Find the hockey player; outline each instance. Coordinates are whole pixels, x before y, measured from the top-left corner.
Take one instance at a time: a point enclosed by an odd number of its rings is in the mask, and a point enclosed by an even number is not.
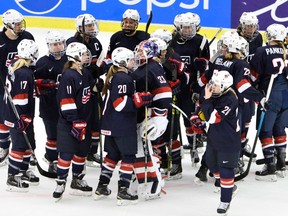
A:
[[[138,68],[131,75],[136,82],[136,92],[148,91],[153,94],[153,101],[149,109],[140,108],[137,113],[138,133],[138,151],[136,157],[136,161],[134,164],[135,173],[139,184],[138,189],[138,193],[147,199],[152,199],[160,196],[161,190],[163,186],[163,182],[159,168],[159,158],[154,155],[152,150],[151,141],[153,141],[160,137],[165,132],[168,123],[167,116],[168,111],[171,109],[172,97],[172,92],[170,87],[165,78],[165,73],[160,64],[152,59],[158,55],[158,47],[154,42],[147,40],[143,40],[135,49],[135,57]]]
[[[4,96],[4,111],[3,109],[4,124],[10,128],[10,132],[12,143],[12,147],[9,156],[8,177],[7,181],[8,191],[28,192],[29,184],[35,185],[39,184],[39,178],[29,169],[29,163],[31,155],[31,149],[29,149],[26,139],[24,137],[23,132],[25,132],[34,151],[35,145],[33,121],[35,109],[34,88],[34,83],[33,70],[29,67],[34,64],[39,56],[38,47],[33,40],[24,39],[17,45],[17,51],[19,59],[14,61],[9,67],[8,75],[5,84],[11,96],[12,102],[6,93]],[[17,114],[15,112],[11,104],[15,106]],[[19,120],[17,117],[19,114]]]
[[[135,92],[135,88],[133,79],[129,74],[134,66],[134,55],[132,51],[123,47],[117,47],[112,53],[112,58],[113,66],[109,68],[103,91],[104,96],[105,94],[101,130],[101,134],[105,135],[105,150],[107,154],[102,165],[98,186],[95,192],[97,198],[103,196],[107,196],[111,194],[111,190],[107,187],[118,162],[121,160],[119,171],[118,191],[117,198],[117,204],[120,205],[128,204],[130,202],[134,203],[138,201],[138,196],[130,194],[128,191],[133,171],[133,165],[135,161],[135,156],[137,152],[137,108],[149,105],[152,101],[153,95],[148,92]]]
[[[103,52],[103,48],[101,42],[97,38],[99,31],[98,21],[94,17],[93,15],[89,14],[82,14],[77,16],[75,20],[76,28],[76,32],[74,36],[67,39],[67,46],[72,42],[76,42],[83,43],[91,51],[92,57],[91,64],[87,67],[91,73],[96,81],[97,85],[97,94],[91,96],[91,100],[93,100],[93,110],[92,117],[90,117],[94,119],[92,126],[92,138],[91,147],[89,153],[87,157],[87,166],[93,166],[97,165],[94,163],[101,163],[102,158],[97,153],[100,140],[100,134],[99,136],[100,128],[100,115],[101,111],[99,110],[101,106],[102,102],[102,98],[100,93],[102,90],[104,81],[99,77],[104,74],[105,70],[105,63],[101,64],[101,67],[97,66],[97,62],[100,57],[101,53]],[[102,149],[99,150],[102,151]]]
[[[258,80],[259,86],[259,90],[264,91],[267,95],[269,80],[273,79],[273,85],[269,97],[270,109],[267,110],[265,115],[259,136],[261,142],[265,165],[261,171],[256,171],[256,180],[277,181],[276,171],[279,171],[280,176],[284,178],[286,167],[285,163],[286,153],[286,147],[287,145],[285,128],[288,124],[288,95],[287,66],[285,62],[287,61],[287,52],[283,42],[286,35],[286,28],[280,24],[272,24],[267,27],[266,34],[268,45],[257,49],[250,63],[252,70],[252,75]],[[259,106],[257,111],[258,123],[261,111]],[[277,77],[275,79],[271,78],[272,75]],[[276,164],[275,162],[274,155],[276,155]]]
[[[178,98],[180,108],[189,116],[191,115],[195,108],[195,105],[191,98],[192,96],[192,92],[191,90],[194,83],[197,82],[198,75],[199,75],[205,71],[210,55],[209,49],[207,40],[202,51],[200,47],[204,37],[197,33],[197,27],[199,24],[199,19],[196,18],[200,17],[189,13],[181,14],[176,16],[174,20],[174,24],[176,28],[180,35],[180,37],[177,41],[172,47],[181,57],[183,62],[187,65],[187,70],[190,74],[189,73],[188,85],[182,85],[181,92]],[[194,138],[196,137],[195,133],[191,131],[190,122],[186,119],[184,119],[184,124],[186,128],[186,133],[190,148],[191,148],[191,159],[195,162],[199,161],[197,151],[195,151],[195,143]],[[181,175],[182,171],[181,161],[180,159],[180,163],[172,165],[171,175]]]
[[[127,9],[123,14],[122,16],[121,25],[122,30],[115,33],[111,36],[110,41],[110,42],[107,54],[107,58],[111,58],[111,55],[114,49],[118,47],[123,47],[127,48],[132,51],[134,51],[135,47],[142,41],[149,38],[150,36],[149,34],[143,31],[139,30],[137,30],[139,22],[140,22],[140,16],[137,10],[131,9]]]
[[[258,18],[257,17],[254,13],[255,12],[244,12],[241,16],[239,21],[239,25],[237,29],[238,34],[241,36],[248,42],[249,46],[248,54],[246,58],[245,59],[249,62],[251,59],[257,48],[262,46],[263,45],[263,41],[262,36],[259,32]],[[244,163],[243,160],[243,155],[250,157],[250,147],[248,143],[247,135],[251,120],[255,113],[255,105],[254,101],[248,100],[247,99],[243,105],[242,120],[241,126],[240,124],[241,130],[241,135],[242,151],[240,157],[240,163]],[[257,156],[255,153],[253,156],[255,159]]]
[[[70,185],[72,195],[77,195],[92,196],[92,187],[88,186],[86,182],[83,178],[85,175],[84,170],[85,162],[91,143],[91,118],[92,106],[91,95],[94,84],[94,80],[89,71],[84,66],[90,64],[91,58],[91,53],[83,43],[73,42],[67,46],[66,53],[68,61],[64,66],[64,71],[61,77],[56,96],[60,115],[57,127],[57,146],[58,156],[57,173],[58,177],[56,180],[57,186],[52,196],[57,199],[61,198],[64,192],[71,162],[72,160],[72,168],[73,178]]]
[[[14,9],[10,9],[3,13],[2,17],[2,21],[4,25],[3,31],[0,32],[0,63],[1,79],[4,81],[8,72],[8,67],[13,59],[17,56],[17,46],[22,39],[29,39],[34,40],[32,34],[26,31],[26,24],[23,15]],[[7,158],[9,153],[10,140],[9,129],[8,127],[4,125],[3,118],[3,103],[4,89],[1,82],[0,87],[0,166],[5,164]]]
[[[205,117],[205,118],[210,125],[207,134],[206,160],[209,168],[216,179],[220,180],[221,191],[220,204],[216,211],[220,215],[226,215],[232,199],[232,193],[236,191],[237,187],[234,183],[234,167],[236,169],[241,147],[240,138],[240,131],[238,121],[238,99],[236,93],[231,87],[233,83],[233,78],[228,71],[214,71],[211,81],[205,86],[205,92],[204,96],[201,100],[200,105]]]
[[[198,81],[199,87],[204,87],[208,83],[212,76],[214,71],[227,70],[232,76],[234,81],[232,86],[237,94],[239,102],[239,115],[240,125],[241,125],[244,101],[247,99],[258,103],[260,102],[263,107],[265,103],[265,99],[264,95],[257,90],[251,85],[249,81],[250,77],[250,67],[248,63],[244,60],[242,60],[246,57],[242,55],[246,52],[242,49],[247,48],[241,39],[241,36],[235,35],[235,33],[230,33],[231,37],[227,38],[223,41],[223,45],[226,45],[228,48],[226,55],[222,55],[217,58],[214,63],[209,65],[209,69],[202,75]],[[199,172],[205,171],[205,177],[207,170],[200,170],[203,167],[200,167]],[[203,176],[203,172],[199,177],[196,175],[198,178]]]
[[[37,61],[34,72],[36,88],[36,93],[40,100],[39,108],[39,112],[44,124],[47,137],[45,148],[45,154],[44,158],[48,161],[49,165],[48,171],[56,173],[57,169],[57,164],[58,154],[56,150],[57,146],[57,130],[56,126],[58,121],[59,115],[56,98],[57,87],[64,65],[67,61],[67,58],[65,54],[66,44],[64,36],[61,32],[54,30],[49,30],[46,36],[46,41],[48,48],[48,54],[42,57]]]

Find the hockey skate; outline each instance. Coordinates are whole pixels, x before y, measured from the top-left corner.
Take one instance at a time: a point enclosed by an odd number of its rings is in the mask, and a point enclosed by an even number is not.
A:
[[[207,177],[207,173],[208,169],[206,166],[201,165],[198,171],[195,175],[196,179],[195,177],[194,182],[198,185],[202,186],[203,185],[208,181]]]
[[[53,198],[55,198],[55,202],[57,202],[61,200],[64,192],[65,190],[66,183],[66,179],[56,179],[57,186],[56,187],[55,191],[53,193]]]
[[[7,161],[9,153],[9,148],[6,149],[0,148],[0,167],[6,165],[7,163]]]
[[[95,154],[88,154],[87,157],[86,162],[86,166],[91,167],[101,167],[101,163],[102,163],[100,155],[99,156],[96,152]]]
[[[226,216],[228,214],[228,210],[230,206],[230,203],[228,202],[220,202],[219,207],[218,205],[217,211],[218,215]]]
[[[70,193],[71,195],[82,196],[91,196],[93,188],[89,186],[85,180],[83,180],[84,174],[81,174],[77,176],[73,176],[73,178],[70,185],[71,190]]]
[[[118,188],[117,201],[117,205],[120,206],[132,204],[137,204],[138,202],[138,195],[133,195],[128,192],[128,188],[127,188],[123,186],[119,186]]]
[[[109,196],[111,194],[111,190],[108,188],[108,184],[104,184],[99,182],[99,183],[95,192],[95,198],[93,199],[98,200],[99,200]]]
[[[13,175],[9,174],[8,176],[7,183],[6,181],[7,186],[8,186],[6,190],[12,192],[28,192],[29,188],[29,184],[26,183],[22,181],[21,177],[17,175]]]
[[[170,171],[170,176],[168,176],[167,180],[174,180],[181,179],[182,177],[182,165],[180,164],[172,164],[171,173]]]
[[[32,170],[27,170],[25,171],[20,172],[22,173],[22,174],[21,178],[24,182],[29,184],[30,185],[36,186],[39,185],[39,177],[36,177]]]
[[[284,150],[279,152],[279,154],[277,151],[276,160],[277,158],[276,167],[276,172],[277,176],[279,176],[281,178],[285,178],[286,174],[286,149]]]
[[[48,172],[53,173],[57,173],[57,165],[58,161],[52,161],[54,162],[49,162]]]
[[[261,171],[256,171],[255,176],[256,174],[255,179],[261,181],[275,182],[277,181],[276,170],[276,165],[274,164],[265,164]]]

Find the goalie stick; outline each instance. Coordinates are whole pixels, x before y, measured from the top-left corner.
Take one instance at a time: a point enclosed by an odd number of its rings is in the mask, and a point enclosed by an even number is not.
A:
[[[32,157],[33,158],[38,170],[41,175],[50,178],[57,178],[57,173],[51,173],[46,171],[42,169],[38,162],[37,158],[36,158],[34,150],[33,150],[30,142],[26,132],[24,131],[22,132],[25,140],[27,144],[29,149],[30,149]],[[6,85],[5,86],[1,76],[1,81],[8,99],[10,104],[11,104],[12,109],[18,121],[20,118],[20,117],[17,111],[15,104],[14,105],[13,100],[9,91]]]
[[[249,173],[253,158],[253,155],[255,151],[258,138],[261,131],[262,126],[266,112],[265,110],[262,110],[261,117],[260,115],[260,120],[258,126],[257,132],[255,137],[251,152],[251,155],[248,162],[246,170],[243,172],[239,174],[241,175],[235,176],[235,181],[238,181],[246,177]],[[277,74],[272,74],[270,78],[269,84],[267,90],[266,98],[265,102],[267,102],[270,96],[274,81],[275,77],[276,79]]]

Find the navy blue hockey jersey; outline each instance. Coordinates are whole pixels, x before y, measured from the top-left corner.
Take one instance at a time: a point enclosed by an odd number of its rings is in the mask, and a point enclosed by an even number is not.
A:
[[[133,80],[131,76],[124,72],[118,72],[113,75],[108,91],[105,96],[101,122],[101,134],[109,136],[127,136],[132,135],[136,136],[137,114],[137,109],[133,101],[133,96],[135,89]]]
[[[229,90],[226,94],[216,98],[212,97],[206,100],[203,98],[200,103],[200,106],[205,116],[206,120],[210,125],[207,134],[207,144],[213,146],[217,150],[221,152],[239,152],[241,147],[240,130],[238,116],[238,100],[236,95],[233,90]]]
[[[34,81],[33,72],[30,68],[22,67],[8,74],[6,80],[5,84],[10,92],[14,104],[16,108],[19,115],[25,115],[34,118],[35,109],[34,88]],[[3,110],[4,124],[11,127],[15,126],[11,124],[14,124],[17,120],[16,116],[13,111],[10,103],[5,92],[4,99],[4,106]]]
[[[203,86],[208,83],[212,76],[214,71],[226,70],[227,71],[232,75],[233,79],[233,87],[237,94],[239,98],[239,104],[243,104],[245,98],[252,101],[259,102],[263,98],[263,94],[258,91],[250,84],[249,80],[250,74],[251,76],[250,68],[249,64],[245,61],[240,59],[225,60],[225,56],[219,56],[214,62],[214,64],[210,65],[208,70],[202,75],[198,81],[198,82],[201,87],[205,87]]]
[[[45,55],[38,60],[35,67],[34,73],[35,79],[48,79],[52,80],[56,83],[59,82],[63,69],[64,64],[67,62],[67,56],[65,55],[60,59],[59,60],[55,60],[52,56],[49,56]],[[51,90],[51,93],[47,95],[41,95],[39,96],[40,100],[39,106],[40,116],[42,118],[54,119],[58,119],[59,116],[57,103],[56,98],[56,87],[54,91]]]
[[[124,47],[130,50],[134,51],[135,47],[142,41],[147,39],[151,36],[149,34],[143,31],[137,30],[134,36],[127,36],[123,31],[119,31],[113,34],[110,39],[110,42],[107,54],[107,57],[111,58],[111,55],[113,51],[114,50],[118,47]]]
[[[91,88],[93,84],[93,80],[91,74],[86,68],[82,69],[82,74],[73,69],[66,69],[62,74],[60,82],[58,88],[56,96],[57,100],[57,103],[59,107],[60,115],[60,119],[67,121],[69,125],[76,120],[83,120],[87,122],[91,122],[92,103],[90,99],[91,95]]]
[[[17,54],[17,47],[20,41],[24,39],[29,39],[34,40],[34,38],[32,34],[26,31],[25,31],[15,40],[13,40],[9,39],[6,35],[4,31],[0,32],[0,73],[4,81],[8,72],[8,67]],[[0,95],[3,95],[4,93],[4,89],[1,83],[0,86]]]
[[[153,60],[150,60],[149,63],[142,66],[132,73],[131,74],[132,78],[136,81],[136,91],[139,92],[147,91],[152,93],[154,97],[153,96],[153,101],[151,105],[151,107],[156,107],[162,109],[171,109],[172,99],[172,91],[168,83],[165,78],[165,73],[161,65]],[[145,117],[144,107],[142,107],[138,109],[137,123],[138,122],[139,123],[143,121]],[[148,85],[146,90],[146,88],[146,75],[147,73],[148,81],[147,79]]]

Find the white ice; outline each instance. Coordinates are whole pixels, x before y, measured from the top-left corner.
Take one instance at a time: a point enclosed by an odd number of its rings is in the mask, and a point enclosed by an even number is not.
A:
[[[93,197],[83,197],[71,196],[69,193],[69,188],[71,177],[71,172],[70,172],[66,189],[63,198],[60,202],[55,203],[53,199],[52,194],[56,186],[55,180],[46,178],[42,176],[38,173],[37,168],[34,168],[35,173],[40,177],[40,186],[30,186],[28,193],[6,192],[7,166],[0,167],[0,211],[1,216],[7,215],[32,216],[42,215],[57,216],[97,215],[106,216],[132,216],[161,215],[170,216],[174,215],[181,216],[210,216],[217,215],[216,210],[219,203],[219,195],[213,192],[214,186],[212,177],[204,186],[199,186],[194,183],[194,177],[199,167],[191,167],[190,154],[184,153],[182,161],[183,165],[183,178],[175,181],[167,181],[164,188],[167,193],[162,195],[161,199],[149,201],[139,200],[137,205],[118,207],[116,203],[118,172],[115,171],[110,185],[112,193],[107,199],[103,200],[95,201]],[[237,183],[239,191],[232,201],[229,212],[229,216],[250,216],[254,215],[265,216],[270,216],[275,215],[280,216],[288,214],[287,196],[288,192],[288,182],[287,178],[278,178],[278,182],[260,182],[255,180],[255,172],[263,167],[252,163],[250,174],[242,181]],[[36,156],[41,166],[47,171],[48,165],[42,160],[44,153],[46,137],[42,121],[38,116],[38,105],[34,124],[37,144]],[[29,30],[34,36],[40,48],[40,56],[47,54],[46,44],[44,39],[48,29],[37,29],[29,28]],[[93,186],[93,194],[97,186],[100,168],[88,168],[85,178],[90,186]],[[111,33],[100,33],[98,37],[106,50],[108,46],[109,40]],[[254,118],[248,133],[249,140],[249,144],[253,145],[255,134],[255,121]],[[259,158],[263,157],[261,151],[259,142],[258,141],[256,152]],[[63,30],[67,38],[73,35],[75,31]],[[186,139],[182,130],[184,141],[186,143]]]

